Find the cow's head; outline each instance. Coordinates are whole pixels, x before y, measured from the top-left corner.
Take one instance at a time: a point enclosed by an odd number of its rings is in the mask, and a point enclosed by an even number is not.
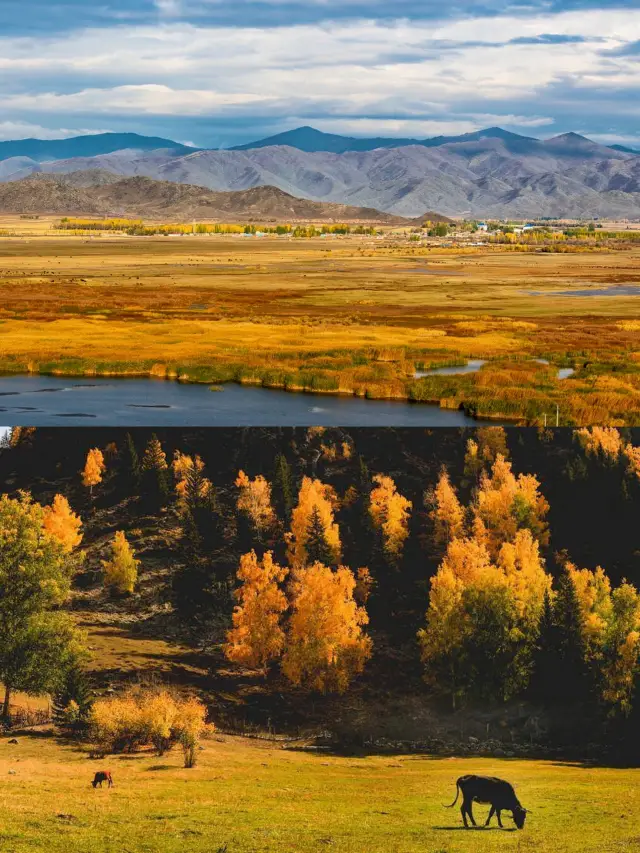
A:
[[[519,829],[523,829],[526,817],[527,811],[526,809],[519,805],[513,809],[513,818],[517,828]]]

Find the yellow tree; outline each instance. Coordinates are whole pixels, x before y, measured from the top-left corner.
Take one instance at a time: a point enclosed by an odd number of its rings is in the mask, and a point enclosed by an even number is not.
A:
[[[382,533],[384,550],[391,562],[397,563],[401,557],[403,548],[409,532],[408,525],[412,503],[397,491],[396,486],[392,478],[384,475],[374,475],[373,480],[377,487],[371,491],[369,511],[374,525]]]
[[[362,629],[368,622],[367,610],[358,606],[354,598],[356,579],[349,569],[341,565],[335,573],[319,562],[296,571],[292,586],[292,611],[288,628],[286,648],[282,663],[283,673],[292,684],[321,692],[345,692],[354,677],[362,672],[372,650],[372,642]]]
[[[640,596],[636,588],[624,581],[612,594],[612,616],[607,639],[608,654],[604,668],[604,683],[603,698],[624,715],[628,715],[632,709],[632,702],[640,658]]]
[[[534,475],[520,475],[516,478],[512,471],[512,465],[499,454],[491,469],[491,473],[483,472],[472,508],[474,533],[478,539],[483,536],[492,558],[496,559],[504,542],[514,542],[517,531],[523,528],[529,529],[534,537],[542,544],[548,544],[548,530],[545,518],[549,510],[549,505],[540,492],[540,483]]]
[[[312,520],[324,538],[324,542],[335,564],[340,560],[341,546],[339,528],[334,519],[334,511],[338,504],[337,495],[332,487],[316,479],[304,477],[299,493],[297,506],[292,510],[291,530],[287,537],[289,558],[291,565],[297,568],[307,564],[308,558],[306,545],[312,532]]]
[[[94,486],[98,485],[101,481],[106,468],[102,451],[97,448],[89,450],[86,460],[82,476],[83,485],[89,489],[92,496]]]
[[[205,465],[199,455],[192,457],[176,450],[172,464],[172,469],[176,483],[175,487],[177,496],[178,508],[182,511],[190,510],[201,503],[206,502],[212,493],[212,482],[203,475]]]
[[[599,456],[611,462],[616,462],[623,451],[623,442],[620,433],[616,428],[608,427],[592,426],[594,427],[587,427],[577,430],[575,434],[584,450],[587,456]]]
[[[287,599],[280,586],[289,571],[274,562],[272,552],[267,552],[261,561],[257,558],[256,551],[241,556],[237,577],[241,584],[235,594],[238,602],[233,614],[233,627],[228,633],[224,650],[228,660],[265,671],[270,661],[279,657],[283,651],[285,635],[281,623],[282,615],[288,607]]]
[[[551,592],[552,577],[546,572],[538,541],[533,538],[531,531],[525,528],[517,532],[513,543],[503,543],[498,558],[498,565],[505,574],[509,585],[513,591],[519,614],[527,628],[528,632],[534,631],[538,626],[544,605],[545,595]]]
[[[464,532],[465,511],[459,501],[455,490],[450,481],[447,471],[443,469],[435,489],[426,495],[427,502],[432,508],[429,514],[433,524],[433,538],[435,546],[440,549],[446,548],[451,541],[462,536]]]
[[[138,576],[138,568],[141,562],[135,558],[134,552],[129,544],[123,531],[117,531],[112,544],[111,560],[102,561],[105,586],[109,587],[122,594],[130,594],[134,591]]]
[[[271,484],[260,474],[253,480],[248,477],[244,471],[240,470],[235,484],[239,491],[237,502],[238,511],[246,513],[260,535],[273,527],[276,519],[271,500]]]
[[[65,552],[70,553],[82,541],[83,535],[80,531],[82,524],[81,518],[71,510],[68,500],[63,495],[57,494],[51,506],[45,507],[43,513],[43,526],[46,532],[57,539],[62,545]]]

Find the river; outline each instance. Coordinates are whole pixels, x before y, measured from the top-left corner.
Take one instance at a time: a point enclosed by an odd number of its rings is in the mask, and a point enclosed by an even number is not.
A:
[[[73,378],[36,375],[32,376],[0,376],[0,422],[6,426],[98,425],[127,426],[317,426],[473,426],[480,423],[461,411],[442,409],[435,405],[289,392],[234,384],[219,386],[221,390],[212,392],[207,384],[189,384],[150,378]]]

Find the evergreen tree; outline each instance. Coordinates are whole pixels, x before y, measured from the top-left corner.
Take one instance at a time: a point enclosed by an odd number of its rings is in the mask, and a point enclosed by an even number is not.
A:
[[[543,607],[538,626],[538,636],[533,655],[530,689],[532,696],[545,703],[552,701],[557,694],[556,681],[559,674],[559,630],[555,623],[552,601],[548,590],[544,598]]]
[[[273,494],[279,511],[284,521],[289,521],[294,504],[294,491],[293,487],[291,467],[283,454],[279,454],[276,458],[275,465],[275,470],[273,480]]]
[[[170,489],[169,480],[169,470],[166,457],[161,444],[155,433],[147,444],[140,468],[143,481],[143,495],[148,498],[157,507],[165,505],[168,498]]]
[[[138,485],[140,478],[140,462],[134,440],[131,433],[127,433],[126,438],[128,457],[128,468],[134,484]]]
[[[314,505],[311,515],[307,531],[307,537],[305,546],[306,550],[308,563],[311,564],[318,562],[326,566],[331,566],[335,560],[335,556],[326,539],[325,530],[319,510]]]
[[[54,696],[53,703],[53,719],[58,727],[74,734],[80,733],[87,730],[93,702],[91,685],[86,674],[76,660],[67,671],[59,690]]]

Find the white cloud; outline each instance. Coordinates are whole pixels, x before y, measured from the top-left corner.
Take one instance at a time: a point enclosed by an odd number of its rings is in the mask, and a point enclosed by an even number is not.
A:
[[[491,123],[531,129],[553,123],[545,108],[543,94],[562,84],[593,93],[640,86],[640,65],[608,53],[640,37],[640,10],[597,10],[438,22],[400,20],[383,24],[367,20],[271,28],[198,26],[167,20],[154,26],[117,26],[36,38],[0,38],[0,105],[9,121],[26,121],[42,115],[136,114],[202,117],[258,114],[272,122],[302,115],[304,122],[346,127],[355,121],[365,132],[428,134],[447,128],[472,129]],[[507,44],[511,39],[538,37],[549,33],[582,37],[583,43]],[[179,11],[180,0],[154,0],[159,12],[168,17]]]
[[[53,129],[26,122],[14,121],[4,121],[0,123],[0,140],[11,140],[28,138],[49,139],[47,140],[62,139],[82,135],[88,135],[109,132],[105,130],[70,129],[61,128],[59,129]]]

